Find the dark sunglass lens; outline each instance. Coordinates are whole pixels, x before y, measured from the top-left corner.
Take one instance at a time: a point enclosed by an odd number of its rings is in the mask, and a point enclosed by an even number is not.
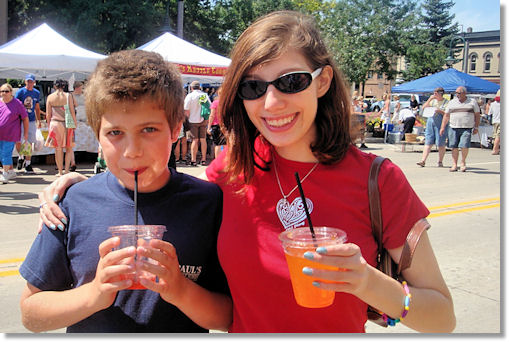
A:
[[[311,84],[312,78],[310,74],[306,73],[294,73],[287,75],[283,76],[278,79],[275,85],[281,91],[285,93],[296,93],[301,91],[305,89]]]
[[[242,82],[239,86],[238,92],[239,96],[243,99],[250,100],[256,99],[262,96],[265,92],[267,88],[267,83],[262,81],[252,80]]]

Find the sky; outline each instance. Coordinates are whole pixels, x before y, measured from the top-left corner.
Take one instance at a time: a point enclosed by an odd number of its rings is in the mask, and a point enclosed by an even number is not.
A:
[[[466,32],[468,27],[472,27],[474,32],[494,30],[500,30],[500,6],[506,6],[509,0],[455,0],[455,5],[451,8],[450,13],[455,15],[454,20],[463,26],[463,31]],[[459,28],[461,31],[461,26]]]

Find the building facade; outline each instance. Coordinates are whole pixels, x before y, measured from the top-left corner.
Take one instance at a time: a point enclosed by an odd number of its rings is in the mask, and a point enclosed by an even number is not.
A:
[[[473,32],[472,28],[468,28],[466,32],[460,34],[459,36],[464,38],[465,44],[461,41],[455,47],[462,50],[455,56],[461,60],[451,66],[458,70],[484,79],[495,83],[500,84],[500,30]]]

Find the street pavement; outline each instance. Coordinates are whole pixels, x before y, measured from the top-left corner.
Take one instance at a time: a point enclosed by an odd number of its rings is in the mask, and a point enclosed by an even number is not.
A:
[[[451,162],[451,151],[447,152],[444,162],[445,168],[437,167],[438,152],[432,152],[424,169],[414,164],[420,161],[422,146],[409,146],[403,153],[400,145],[385,144],[379,139],[370,138],[367,142],[369,152],[387,157],[400,166],[415,191],[432,212],[428,218],[432,226],[428,232],[443,275],[452,293],[457,321],[455,333],[502,334],[501,278],[504,274],[501,270],[501,250],[504,235],[500,232],[501,175],[501,157],[492,155],[490,150],[477,147],[471,148],[467,161],[467,172],[448,172]],[[19,299],[24,282],[17,270],[29,249],[35,236],[39,214],[37,194],[48,184],[55,179],[54,165],[34,165],[35,175],[20,174],[15,181],[0,186],[0,333],[28,333],[20,322]],[[366,326],[367,333],[412,333],[413,331],[400,324],[395,327],[383,328],[368,322]],[[206,169],[202,166],[194,167],[178,166],[178,171],[198,176]],[[78,164],[78,171],[88,175],[93,175],[93,165],[89,163]],[[64,332],[64,328],[52,332]]]

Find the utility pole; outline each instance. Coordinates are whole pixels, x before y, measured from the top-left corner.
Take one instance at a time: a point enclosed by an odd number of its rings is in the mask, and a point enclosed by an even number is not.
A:
[[[1,45],[7,42],[8,36],[8,1],[6,0],[0,0],[0,45]]]
[[[177,25],[177,36],[182,39],[183,39],[183,26],[184,6],[184,1],[182,0],[178,0],[178,6]]]

